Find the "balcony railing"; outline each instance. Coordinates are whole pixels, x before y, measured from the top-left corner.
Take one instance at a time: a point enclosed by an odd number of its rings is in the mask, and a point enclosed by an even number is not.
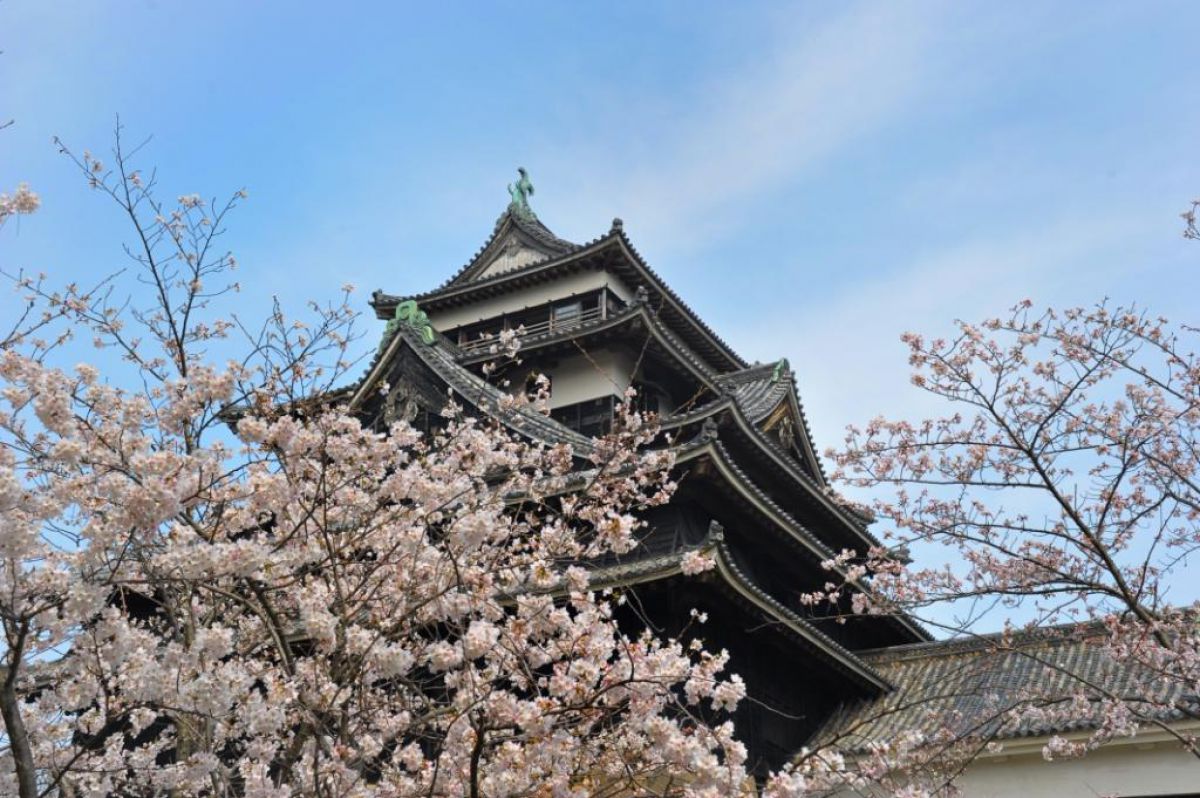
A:
[[[518,339],[524,339],[562,331],[577,327],[587,322],[604,318],[604,308],[596,307],[568,317],[556,318],[552,317],[546,321],[530,325],[524,325]],[[485,336],[460,344],[460,350],[465,354],[476,354],[489,351],[492,346],[497,345],[498,339],[496,335]]]

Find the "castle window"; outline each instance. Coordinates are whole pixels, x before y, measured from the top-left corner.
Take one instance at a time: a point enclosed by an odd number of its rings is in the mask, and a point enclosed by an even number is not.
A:
[[[611,430],[613,407],[613,397],[604,397],[554,409],[550,412],[553,419],[586,436],[593,437],[605,434]]]
[[[583,312],[583,305],[582,301],[574,301],[556,305],[552,307],[551,322],[551,328],[567,326],[578,321]]]

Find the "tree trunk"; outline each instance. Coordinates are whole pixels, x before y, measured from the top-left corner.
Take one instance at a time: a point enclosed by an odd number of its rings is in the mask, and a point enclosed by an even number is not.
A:
[[[37,798],[39,794],[32,751],[20,711],[19,701],[15,689],[16,670],[5,667],[0,669],[3,680],[0,684],[0,715],[3,719],[11,750],[18,782],[18,795],[22,798]]]

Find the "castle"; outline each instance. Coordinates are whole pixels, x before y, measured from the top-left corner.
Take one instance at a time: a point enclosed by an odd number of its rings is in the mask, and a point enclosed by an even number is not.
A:
[[[745,679],[747,694],[734,719],[756,776],[781,767],[815,739],[843,738],[845,750],[927,723],[930,709],[945,704],[969,724],[985,713],[990,698],[1030,677],[1023,656],[998,656],[988,641],[937,641],[906,616],[854,615],[847,606],[817,608],[800,601],[831,578],[821,564],[846,548],[862,552],[879,543],[868,529],[869,519],[832,497],[811,438],[795,376],[786,359],[766,364],[748,363],[728,346],[640,256],[617,218],[601,236],[582,244],[559,238],[539,220],[528,203],[533,188],[524,169],[509,190],[512,200],[477,253],[439,287],[413,297],[374,292],[371,303],[378,318],[388,322],[383,341],[362,378],[342,392],[356,414],[379,430],[398,417],[420,424],[434,423],[449,396],[472,412],[495,417],[523,438],[572,447],[583,468],[593,437],[607,430],[619,399],[632,387],[642,408],[655,411],[675,453],[679,487],[670,504],[649,514],[642,542],[632,554],[593,564],[593,584],[635,594],[639,622],[673,635],[688,623],[693,609],[709,616],[703,635],[708,647],[730,652],[729,669]],[[983,752],[964,778],[978,796],[1092,795],[1091,762],[1100,762],[1104,788],[1130,795],[1183,795],[1198,771],[1194,759],[1171,747],[1170,734],[1148,735],[1140,744],[1111,748],[1080,762],[1049,768],[1041,763],[1040,746],[1051,733],[1084,733],[1080,729],[1000,729],[996,736],[1009,738],[1005,753]],[[522,369],[501,384],[483,366],[495,360],[497,335],[504,330],[518,331]],[[505,400],[535,374],[548,378],[550,414]],[[1042,658],[1094,656],[1085,644],[1032,639]],[[683,576],[682,562],[693,551],[713,558],[716,567],[699,576]]]

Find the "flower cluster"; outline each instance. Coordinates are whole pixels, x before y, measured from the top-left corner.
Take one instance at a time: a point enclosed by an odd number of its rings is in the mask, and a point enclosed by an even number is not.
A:
[[[26,183],[20,183],[13,194],[0,193],[0,225],[10,216],[33,213],[40,205],[40,200],[37,194],[31,191]]]

